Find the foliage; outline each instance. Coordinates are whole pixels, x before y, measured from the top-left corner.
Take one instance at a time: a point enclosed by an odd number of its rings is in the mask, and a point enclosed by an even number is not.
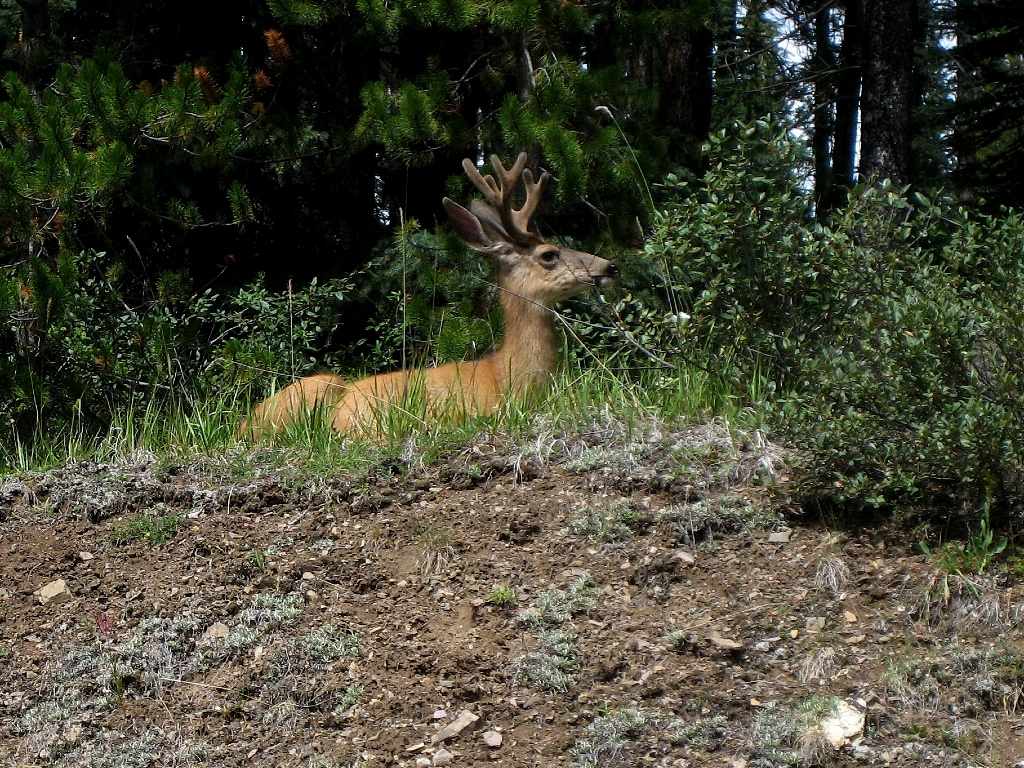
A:
[[[995,558],[1005,550],[1008,542],[1004,537],[997,538],[990,524],[990,510],[986,507],[979,523],[979,530],[968,538],[963,545],[950,542],[934,553],[923,541],[919,545],[925,554],[932,558],[939,571],[943,574],[965,576],[982,576]]]
[[[659,109],[659,88],[684,75],[658,66],[689,35],[720,27],[729,4],[713,2],[633,8],[519,0],[512,2],[383,3],[371,0],[345,4],[315,0],[235,1],[223,7],[218,25],[203,25],[163,4],[57,3],[0,9],[0,189],[0,224],[11,231],[0,245],[0,259],[17,260],[42,248],[55,260],[62,250],[105,250],[123,259],[133,251],[147,267],[188,269],[197,282],[226,277],[238,285],[262,271],[274,278],[345,272],[363,266],[371,250],[400,218],[431,223],[440,216],[440,196],[463,189],[456,178],[462,157],[527,150],[555,176],[556,230],[635,241],[651,212],[644,180],[687,161],[668,150],[669,127]],[[728,103],[765,83],[737,70]],[[767,41],[732,35],[736,58]],[[643,77],[623,75],[642,66]]]
[[[860,274],[859,295],[831,341],[806,356],[799,388],[781,411],[793,434],[813,451],[812,466],[835,487],[836,498],[877,506],[968,497],[1004,509],[1022,497],[1021,468],[1024,457],[1023,406],[1017,394],[1024,374],[1024,350],[1020,334],[1024,275],[1018,256],[1024,246],[1024,227],[1017,213],[993,220],[933,202],[909,213],[905,222],[886,233],[885,250],[859,247],[850,253],[861,263],[878,265]],[[877,220],[864,221],[877,232]]]
[[[117,545],[123,545],[137,541],[145,541],[151,546],[157,546],[173,538],[184,521],[182,516],[174,514],[135,516],[127,519],[124,524],[111,534],[111,541]]]
[[[808,221],[809,201],[794,173],[803,151],[799,144],[788,139],[783,127],[759,120],[751,125],[713,135],[706,147],[708,170],[699,184],[668,177],[664,190],[675,197],[662,210],[645,250],[648,260],[662,270],[664,288],[661,296],[668,311],[659,325],[664,339],[666,329],[676,330],[676,353],[694,361],[707,358],[710,365],[721,370],[734,363],[745,372],[763,365],[778,378],[796,367],[804,345],[828,332],[841,298],[820,286],[845,276],[828,274],[828,249],[833,245]]]
[[[1024,69],[1021,57],[1024,50],[1024,10],[1019,4],[1002,0],[977,0],[970,3],[959,3],[946,12],[955,17],[947,22],[954,25],[958,44],[952,52],[958,85],[956,97],[947,99],[943,115],[958,126],[951,139],[958,162],[953,172],[954,181],[965,196],[978,200],[996,212],[1001,204],[1019,207],[1024,203],[1021,169],[1024,164],[1019,116],[1024,85]]]
[[[857,191],[828,223],[809,219],[809,197],[791,172],[800,149],[765,122],[728,134],[719,134],[710,141],[708,171],[699,185],[669,181],[679,199],[667,205],[646,252],[666,274],[662,313],[690,315],[671,345],[657,351],[660,359],[683,357],[725,374],[744,376],[767,372],[779,394],[774,406],[775,422],[800,446],[808,449],[813,481],[836,501],[875,506],[971,498],[1005,508],[1021,496],[1024,409],[1017,395],[1024,372],[1021,336],[1024,272],[1018,256],[1024,249],[1024,221],[1013,211],[996,218],[967,212],[942,198],[909,197],[886,185]],[[664,326],[655,313],[653,328]]]
[[[10,256],[26,252],[60,258],[99,234],[118,230],[134,234],[135,227],[125,216],[141,215],[165,234],[159,242],[149,236],[143,241],[165,250],[183,229],[214,225],[236,228],[254,220],[253,205],[245,184],[233,174],[227,159],[246,150],[252,137],[252,92],[243,69],[234,69],[223,84],[214,83],[206,68],[182,65],[159,90],[132,83],[117,63],[102,64],[86,59],[80,67],[60,66],[53,84],[37,96],[11,71],[2,80],[8,98],[0,104],[0,207],[9,233],[1,245]],[[211,183],[219,194],[210,196],[206,189],[181,194],[195,183]],[[216,177],[206,169],[221,167]]]
[[[375,277],[367,294],[378,309],[370,330],[376,334],[373,347],[366,351],[361,367],[372,372],[397,366],[429,365],[481,356],[499,343],[500,316],[493,307],[493,267],[485,257],[469,251],[452,235],[426,233],[413,221],[397,231],[391,241],[377,250],[366,271]]]
[[[273,374],[288,378],[340,360],[320,355],[351,296],[351,281],[313,282],[302,290],[283,293],[270,292],[260,280],[225,298],[208,289],[197,291],[182,272],[162,272],[153,281],[139,283],[122,263],[105,253],[85,252],[73,255],[65,252],[54,267],[44,258],[35,258],[19,268],[0,268],[0,316],[10,319],[0,329],[0,405],[11,426],[4,447],[52,436],[69,422],[88,432],[104,427],[136,397],[166,402],[258,381],[261,388],[269,385]]]

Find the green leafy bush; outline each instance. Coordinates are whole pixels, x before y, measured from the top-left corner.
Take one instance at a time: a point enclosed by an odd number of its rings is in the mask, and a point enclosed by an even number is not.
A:
[[[1024,371],[1023,335],[1024,268],[1019,255],[1024,249],[1024,227],[1018,214],[1010,213],[997,220],[931,204],[912,213],[884,255],[861,247],[851,252],[863,262],[876,261],[881,268],[863,274],[859,299],[845,316],[834,338],[804,358],[799,385],[779,411],[793,436],[812,449],[812,465],[819,477],[831,484],[838,499],[880,505],[966,498],[1005,506],[1020,500],[1024,446],[1024,402],[1020,397]]]
[[[826,222],[811,219],[811,200],[794,174],[800,148],[764,122],[735,132],[718,134],[708,145],[709,171],[698,186],[669,179],[664,191],[671,197],[647,246],[648,258],[662,269],[665,280],[660,306],[635,333],[663,345],[656,353],[661,359],[685,358],[727,377],[770,376],[778,393],[772,405],[778,427],[798,446],[807,449],[812,484],[840,502],[874,506],[955,500],[1008,505],[1020,498],[1024,435],[1024,401],[1019,397],[1024,369],[1024,264],[1024,225],[1016,212],[993,218],[966,212],[941,199],[909,198],[887,185],[852,191],[848,205]],[[666,334],[665,317],[689,315],[676,335]]]
[[[129,275],[123,264],[104,253],[84,252],[73,256],[68,251],[54,262],[38,257],[20,265],[0,268],[0,411],[8,417],[0,444],[0,457],[17,446],[48,439],[72,427],[88,433],[102,429],[116,411],[125,409],[134,397],[155,401],[202,397],[204,393],[251,388],[261,397],[277,377],[286,379],[340,363],[341,354],[323,355],[322,350],[331,350],[331,335],[353,292],[350,281],[335,280],[285,292],[271,292],[260,280],[228,296],[194,289],[184,272],[163,272],[150,281]]]

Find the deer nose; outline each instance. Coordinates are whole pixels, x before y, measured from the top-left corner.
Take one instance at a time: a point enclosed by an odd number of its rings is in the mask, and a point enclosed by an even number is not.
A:
[[[618,279],[620,272],[619,268],[614,263],[608,262],[602,273],[594,275],[594,282],[597,287],[604,287],[614,282]]]

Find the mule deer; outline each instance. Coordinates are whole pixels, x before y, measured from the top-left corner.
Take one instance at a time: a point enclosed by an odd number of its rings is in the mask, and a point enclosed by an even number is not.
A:
[[[591,254],[559,246],[545,240],[531,221],[550,175],[544,171],[536,181],[526,165],[527,153],[522,153],[507,171],[495,155],[490,160],[498,179],[482,175],[469,159],[463,160],[464,171],[485,199],[473,201],[469,211],[446,197],[442,202],[461,239],[473,250],[492,256],[497,264],[497,284],[506,327],[502,347],[479,360],[374,375],[351,383],[329,372],[300,379],[261,403],[239,432],[257,438],[279,431],[315,407],[326,407],[334,431],[374,430],[374,416],[380,408],[405,403],[410,398],[422,398],[431,417],[441,417],[451,410],[471,415],[491,411],[507,397],[526,398],[549,385],[559,357],[552,307],[564,299],[614,282],[620,270],[612,262]],[[513,193],[521,177],[526,191],[525,203],[518,209],[513,208]]]

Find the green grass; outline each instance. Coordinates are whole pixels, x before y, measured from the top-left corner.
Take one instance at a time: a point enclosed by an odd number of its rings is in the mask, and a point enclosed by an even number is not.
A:
[[[144,541],[154,547],[172,539],[176,534],[178,529],[185,519],[181,516],[173,513],[163,515],[149,515],[130,517],[110,535],[111,541],[116,545],[122,545],[138,541]]]
[[[623,373],[601,367],[585,368],[570,360],[547,394],[529,403],[510,401],[491,415],[467,416],[449,412],[440,423],[413,393],[408,400],[375,414],[376,437],[334,434],[323,410],[300,420],[269,441],[282,467],[301,461],[308,471],[336,475],[405,456],[427,463],[485,433],[522,441],[555,439],[564,434],[592,431],[596,423],[614,421],[627,430],[646,430],[653,424],[696,420],[719,416],[738,426],[758,426],[758,399],[767,389],[759,382],[726,381],[693,367]],[[78,423],[26,445],[10,435],[0,441],[0,473],[27,473],[86,460],[117,463],[145,457],[171,462],[203,456],[235,456],[242,474],[249,462],[237,459],[237,431],[251,405],[239,390],[208,398],[152,396],[149,400],[137,398],[115,413],[108,428],[102,434],[90,433]],[[264,454],[260,461],[274,460]]]
[[[484,603],[495,607],[501,610],[509,610],[517,604],[518,599],[515,590],[511,587],[504,585],[497,585],[488,592],[484,599]]]

